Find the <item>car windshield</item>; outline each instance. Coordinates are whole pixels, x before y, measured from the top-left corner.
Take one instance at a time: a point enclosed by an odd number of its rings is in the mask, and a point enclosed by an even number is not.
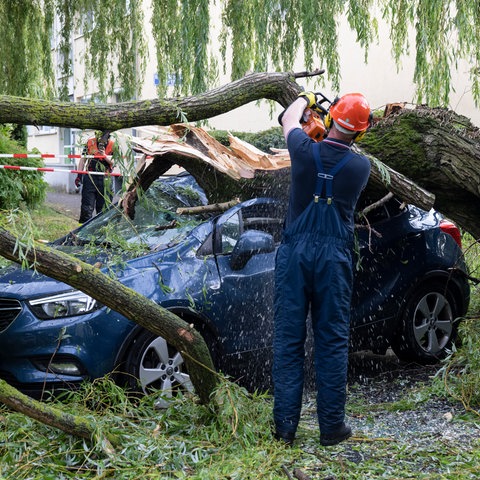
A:
[[[192,205],[202,205],[201,200],[197,192],[191,187],[177,186],[161,181],[157,181],[136,201],[134,219],[127,217],[119,207],[113,207],[103,214],[96,217],[90,222],[75,232],[69,240],[74,244],[78,245],[93,244],[128,250],[139,247],[149,251],[162,249],[170,247],[180,242],[187,236],[189,232],[204,220],[203,216],[190,214],[178,214],[177,209]]]

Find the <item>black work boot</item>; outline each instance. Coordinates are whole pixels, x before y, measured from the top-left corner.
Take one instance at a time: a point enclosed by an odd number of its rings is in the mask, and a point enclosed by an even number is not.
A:
[[[292,446],[295,438],[295,434],[293,433],[282,433],[282,434],[275,431],[274,436],[275,439],[282,442],[288,446]]]
[[[350,427],[343,422],[338,428],[331,432],[327,434],[323,434],[323,432],[320,436],[320,442],[322,446],[332,446],[337,444],[347,439],[352,435],[352,431]]]

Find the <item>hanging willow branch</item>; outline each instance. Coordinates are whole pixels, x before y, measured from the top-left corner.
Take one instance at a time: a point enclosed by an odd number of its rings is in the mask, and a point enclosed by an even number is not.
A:
[[[356,40],[350,51],[352,56],[363,54],[366,62],[370,45],[378,40],[378,24],[385,21],[390,28],[388,48],[399,68],[406,51],[416,59],[413,80],[418,89],[417,101],[434,106],[448,104],[454,70],[462,59],[468,61],[472,95],[476,102],[480,100],[480,25],[478,2],[430,2],[412,0],[331,0],[327,2],[262,0],[152,0],[148,15],[143,0],[28,0],[16,1],[0,0],[0,35],[2,39],[0,81],[0,93],[45,98],[56,96],[63,99],[72,94],[71,82],[72,60],[80,63],[85,77],[77,79],[103,101],[115,94],[126,100],[137,98],[141,91],[146,62],[156,61],[158,95],[163,98],[172,86],[174,96],[197,94],[215,86],[221,73],[236,81],[250,72],[269,71],[289,71],[300,59],[309,71],[316,64],[324,65],[333,91],[339,91],[341,74],[338,39],[340,31],[351,30]],[[152,52],[147,50],[146,38],[153,38]],[[57,77],[61,79],[55,94],[54,84]]]

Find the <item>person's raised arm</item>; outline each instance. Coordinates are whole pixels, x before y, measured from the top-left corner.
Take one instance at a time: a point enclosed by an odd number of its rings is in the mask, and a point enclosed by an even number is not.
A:
[[[296,128],[301,128],[301,124],[300,121],[304,112],[306,108],[315,105],[316,101],[316,95],[312,92],[301,92],[296,100],[286,109],[281,118],[281,122],[285,139],[287,139],[288,135],[290,131]]]

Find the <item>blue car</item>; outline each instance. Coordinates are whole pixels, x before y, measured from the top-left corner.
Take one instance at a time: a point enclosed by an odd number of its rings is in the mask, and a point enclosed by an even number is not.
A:
[[[191,323],[204,337],[217,368],[250,388],[268,388],[270,376],[272,335],[273,274],[276,250],[281,238],[284,210],[275,199],[255,198],[239,204],[222,213],[180,212],[179,208],[206,204],[204,195],[189,174],[156,180],[137,201],[134,218],[130,219],[114,206],[52,245],[91,263],[101,262],[103,271]],[[0,377],[33,397],[45,390],[73,388],[81,382],[114,373],[116,381],[144,392],[160,391],[166,397],[178,390],[193,390],[181,355],[162,338],[144,329],[80,291],[40,274],[11,266],[0,271]],[[392,197],[358,220],[354,293],[351,312],[351,349],[384,353],[390,346],[400,358],[422,362],[434,362],[445,355],[455,339],[458,321],[466,312],[469,304],[469,289],[458,229],[435,211],[427,212]],[[365,191],[359,208],[378,199]]]

